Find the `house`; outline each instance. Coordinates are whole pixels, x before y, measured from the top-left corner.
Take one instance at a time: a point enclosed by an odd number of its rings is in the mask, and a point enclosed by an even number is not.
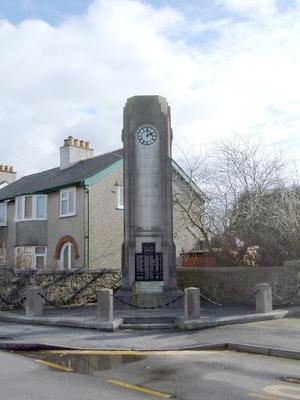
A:
[[[121,250],[123,239],[123,165],[122,150],[118,150],[94,157],[94,151],[87,142],[69,137],[60,149],[60,166],[43,172],[25,176],[17,180],[15,173],[11,167],[0,167],[0,182],[4,183],[0,189],[0,264],[14,264],[23,268],[59,268],[63,269],[78,268],[117,267],[121,265]],[[178,256],[182,249],[191,250],[199,239],[181,216],[179,210],[174,210],[174,238]],[[174,177],[179,177],[181,184],[187,179],[183,172],[174,161],[173,164]]]

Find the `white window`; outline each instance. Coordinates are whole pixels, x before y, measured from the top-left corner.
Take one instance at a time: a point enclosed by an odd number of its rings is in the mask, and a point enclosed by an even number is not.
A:
[[[33,263],[33,268],[38,269],[45,268],[46,264],[47,248],[44,246],[37,246],[39,247],[35,247]]]
[[[6,226],[7,224],[7,204],[5,203],[0,203],[0,226]]]
[[[16,221],[29,220],[37,220],[42,219],[42,220],[47,218],[47,195],[25,195],[27,196],[16,197]]]
[[[66,189],[60,191],[60,216],[63,217],[71,216],[76,214],[76,188],[75,187]]]
[[[20,197],[16,198],[16,220],[21,220],[23,216],[23,197]]]
[[[36,218],[45,218],[46,216],[46,196],[44,195],[38,195],[35,197],[36,201],[36,211],[35,209]]]
[[[23,247],[16,247],[15,250],[15,265],[21,268],[33,268],[33,247],[25,246],[21,246]]]
[[[124,209],[124,186],[118,186],[117,189],[117,209]]]
[[[41,269],[46,267],[47,263],[47,247],[43,246],[24,246],[20,247],[15,247],[15,257],[16,257],[15,261],[17,266],[23,268]]]

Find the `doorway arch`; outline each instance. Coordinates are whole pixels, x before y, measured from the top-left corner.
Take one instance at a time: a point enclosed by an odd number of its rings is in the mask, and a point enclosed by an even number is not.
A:
[[[60,256],[59,263],[60,269],[64,270],[68,270],[71,269],[75,259],[75,254],[73,246],[71,242],[67,242],[63,244],[63,245],[60,252]]]
[[[74,238],[70,236],[64,236],[64,237],[60,239],[56,247],[55,257],[59,262],[59,267],[62,269],[71,269],[74,264],[74,259],[79,259],[80,255],[79,254],[78,246]]]

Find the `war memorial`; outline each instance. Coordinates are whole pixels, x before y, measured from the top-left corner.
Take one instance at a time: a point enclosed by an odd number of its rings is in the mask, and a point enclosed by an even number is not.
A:
[[[170,108],[165,98],[158,96],[136,96],[127,100],[124,110],[124,124],[122,134],[122,138],[124,146],[124,179],[125,201],[124,236],[122,267],[122,287],[119,295],[137,304],[150,305],[161,304],[180,294],[176,286],[176,270],[175,245],[173,240],[172,173],[172,133],[170,113]]]

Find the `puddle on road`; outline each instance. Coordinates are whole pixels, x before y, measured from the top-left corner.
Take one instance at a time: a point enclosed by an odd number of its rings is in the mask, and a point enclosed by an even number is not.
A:
[[[111,370],[119,367],[125,364],[132,363],[145,359],[145,356],[137,355],[133,355],[103,354],[99,355],[91,354],[73,354],[61,352],[62,353],[54,352],[56,353],[46,352],[27,352],[22,355],[35,359],[46,365],[59,371],[74,372],[88,375],[92,375],[99,371]]]
[[[171,355],[179,357],[186,356],[203,356],[220,355],[220,351],[210,350],[177,350],[159,351],[109,350],[102,350],[91,349],[87,350],[67,350],[27,351],[21,353],[23,356],[34,359],[35,361],[58,371],[73,372],[89,375],[95,375],[99,371],[106,371],[121,368],[124,364],[128,364],[143,361],[139,366],[143,369],[151,369],[153,364],[152,356],[161,357],[166,361],[166,357]],[[170,370],[169,365],[167,369],[166,373]],[[17,350],[15,354],[20,354]]]

